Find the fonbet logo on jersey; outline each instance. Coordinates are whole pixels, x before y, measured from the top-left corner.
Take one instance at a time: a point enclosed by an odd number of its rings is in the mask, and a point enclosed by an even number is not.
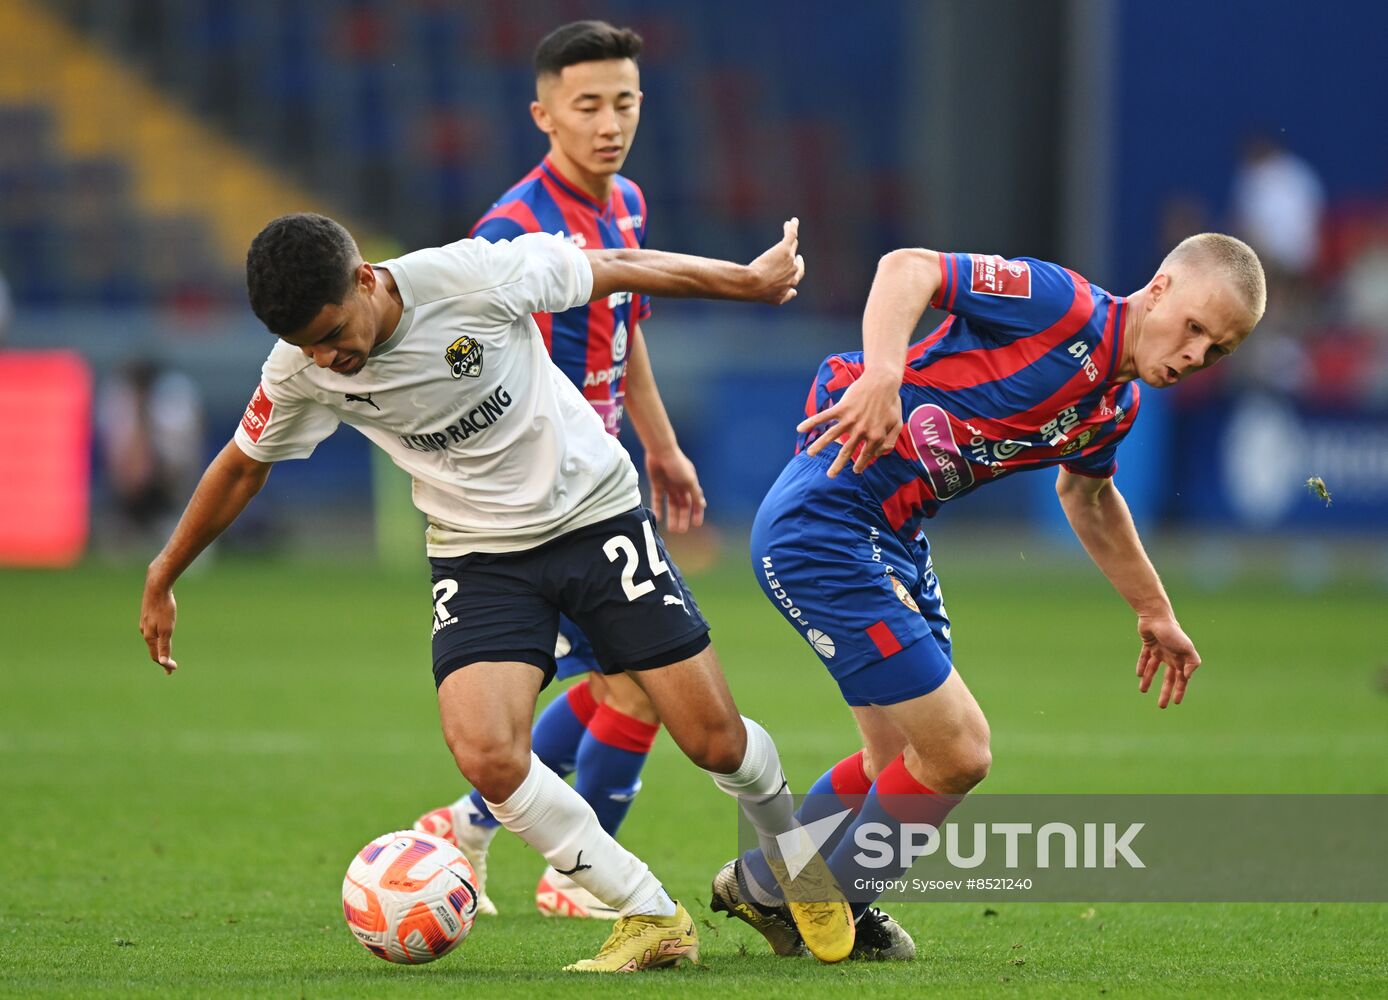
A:
[[[241,425],[253,442],[258,442],[271,417],[273,409],[273,403],[265,393],[263,385],[258,385],[244,412]]]
[[[1027,263],[1020,261],[1009,261],[995,255],[974,255],[971,289],[974,293],[1004,297],[1031,298],[1031,272]]]

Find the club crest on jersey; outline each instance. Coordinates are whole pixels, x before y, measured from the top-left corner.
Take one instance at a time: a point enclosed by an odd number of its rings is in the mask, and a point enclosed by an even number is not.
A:
[[[1068,442],[1060,451],[1060,456],[1067,456],[1083,448],[1089,444],[1094,435],[1093,429],[1086,429],[1073,439]]]
[[[889,578],[891,582],[896,595],[906,607],[919,614],[920,610],[904,582],[899,579],[894,575],[888,574]]]
[[[450,367],[453,379],[461,379],[464,375],[475,379],[481,375],[483,363],[483,349],[480,343],[473,338],[465,335],[454,341],[445,352],[445,358]]]
[[[975,293],[1004,297],[1031,298],[1031,272],[1027,263],[1020,261],[1007,260],[995,255],[974,255],[971,290]]]

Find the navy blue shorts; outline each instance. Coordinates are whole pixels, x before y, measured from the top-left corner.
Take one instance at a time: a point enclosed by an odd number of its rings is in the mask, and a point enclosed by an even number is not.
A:
[[[433,667],[436,685],[455,670],[477,661],[524,662],[542,669],[547,685],[556,673],[556,642],[562,614],[586,634],[595,662],[604,673],[652,669],[688,659],[707,647],[709,627],[678,571],[667,554],[648,511],[639,509],[568,533],[534,549],[509,553],[475,553],[455,558],[431,558],[433,589]]]
[[[952,670],[950,626],[925,537],[905,541],[892,531],[878,502],[849,468],[832,480],[826,476],[833,454],[799,454],[788,464],[761,504],[750,538],[753,570],[764,593],[821,659],[851,706],[895,704],[936,690]]]

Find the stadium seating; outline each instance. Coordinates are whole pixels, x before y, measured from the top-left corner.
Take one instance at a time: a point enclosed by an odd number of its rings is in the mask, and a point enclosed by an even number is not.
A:
[[[529,55],[540,34],[579,14],[559,0],[532,0],[503,4],[450,4],[427,0],[376,2],[169,0],[49,0],[43,10],[60,13],[72,36],[129,69],[169,103],[206,123],[296,184],[406,247],[459,239],[477,217],[545,149],[525,110],[534,93]],[[653,218],[652,244],[746,258],[758,252],[787,214],[800,214],[816,233],[817,283],[805,293],[814,305],[852,311],[879,248],[903,237],[897,130],[885,127],[897,109],[897,58],[890,52],[842,52],[832,33],[799,29],[791,0],[768,2],[751,15],[735,0],[714,0],[687,11],[623,1],[604,7],[604,16],[639,28],[648,40],[642,78],[650,110],[628,169],[646,188]],[[11,270],[20,301],[48,301],[57,296],[107,302],[121,297],[166,302],[183,286],[211,282],[215,295],[235,297],[236,225],[245,202],[208,186],[198,170],[187,174],[187,151],[165,147],[147,163],[108,163],[114,211],[136,221],[149,216],[140,170],[162,168],[156,188],[166,193],[191,186],[205,205],[157,206],[192,218],[145,227],[187,241],[155,262],[134,260],[138,276],[119,292],[103,280],[82,289],[38,274],[22,260],[36,238],[67,257],[75,234],[41,219],[41,236],[7,234],[0,245],[0,268]],[[862,90],[861,58],[875,65],[873,114],[865,116],[843,81],[850,74]],[[888,38],[899,12],[862,10]],[[45,174],[72,154],[48,141]],[[98,279],[102,268],[88,261],[78,273]],[[44,104],[15,114],[44,114]]]

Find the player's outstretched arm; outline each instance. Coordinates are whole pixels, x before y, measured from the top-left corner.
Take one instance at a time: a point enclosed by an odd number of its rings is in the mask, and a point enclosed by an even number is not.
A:
[[[1180,627],[1163,586],[1142,545],[1128,507],[1111,479],[1096,479],[1074,474],[1062,468],[1056,483],[1057,494],[1070,525],[1094,562],[1138,615],[1138,629],[1142,644],[1136,667],[1140,692],[1147,693],[1159,666],[1166,665],[1158,700],[1160,709],[1172,702],[1180,705],[1192,675],[1202,661],[1192,642]]]
[[[833,440],[843,445],[827,473],[834,478],[851,459],[857,474],[894,447],[902,428],[899,393],[909,341],[918,321],[940,286],[940,260],[934,251],[910,248],[890,252],[881,259],[866,303],[863,320],[864,372],[846,391],[838,403],[802,421],[797,429],[801,434],[833,422],[838,426],[811,443],[807,451],[815,456]]]
[[[805,268],[803,259],[798,253],[798,218],[785,222],[783,238],[747,265],[688,255],[636,248],[585,250],[594,274],[591,302],[616,292],[625,291],[660,297],[721,299],[765,302],[779,306],[793,299]]]
[[[148,568],[142,600],[139,628],[147,644],[151,658],[170,674],[178,667],[172,656],[172,638],[176,616],[176,605],[172,589],[174,583],[199,554],[230,525],[264,484],[272,466],[252,459],[231,440],[205,471],[187,507],[169,540]]]

